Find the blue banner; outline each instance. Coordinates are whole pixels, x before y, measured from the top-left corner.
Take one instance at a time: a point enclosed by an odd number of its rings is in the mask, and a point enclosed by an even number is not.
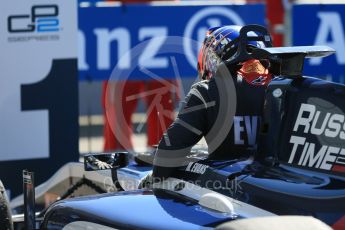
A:
[[[202,6],[194,5],[151,5],[142,4],[138,5],[130,5],[99,7],[79,7],[79,58],[78,63],[81,80],[105,80],[110,78],[112,71],[116,68],[117,77],[135,79],[148,79],[160,76],[165,78],[186,77],[195,77],[198,50],[208,28],[214,26],[234,24],[265,24],[265,9],[263,4]]]
[[[292,25],[293,31],[293,45],[328,45],[336,50],[336,54],[322,59],[317,58],[307,59],[305,63],[304,74],[315,76],[326,77],[331,80],[340,82],[344,82],[345,70],[345,4],[337,5],[332,4],[330,5],[314,5],[309,4],[305,5],[293,5],[293,21]]]

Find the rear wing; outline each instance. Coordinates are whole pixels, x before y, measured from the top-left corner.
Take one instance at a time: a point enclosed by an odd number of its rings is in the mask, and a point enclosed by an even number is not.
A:
[[[235,39],[237,48],[235,54],[225,61],[225,65],[229,67],[250,59],[269,59],[271,64],[269,69],[272,74],[278,76],[282,75],[285,77],[297,77],[302,76],[302,72],[305,58],[310,58],[314,57],[321,58],[335,53],[335,50],[327,46],[305,46],[283,47],[272,47],[272,40],[271,36],[265,27],[253,24],[244,26],[241,28],[239,37]],[[248,44],[253,41],[257,42],[261,46],[266,48],[256,48],[248,49]],[[231,42],[227,45],[233,44]],[[227,46],[223,47],[227,49]]]
[[[295,55],[302,55],[306,58],[320,58],[328,56],[335,53],[335,50],[327,46],[295,46],[293,47],[276,47],[262,48],[253,50],[253,56],[257,56],[263,58],[269,58],[274,56]]]
[[[271,73],[277,76],[282,75],[286,77],[295,77],[302,76],[302,72],[305,58],[314,58],[312,57],[320,58],[328,56],[336,52],[335,50],[327,46],[306,46],[284,47],[272,47],[272,40],[269,33],[265,27],[258,25],[246,25],[241,28],[239,37],[237,39],[237,49],[234,55],[224,63],[229,67],[250,59],[269,59],[271,64],[269,68]],[[248,43],[254,41],[259,43],[263,48],[248,49]]]
[[[294,47],[276,47],[262,48],[254,49],[251,55],[254,59],[269,59],[271,63],[271,72],[275,75],[283,75],[288,77],[292,77],[301,76],[302,74],[304,63],[305,58],[323,58],[335,53],[335,50],[327,46],[296,46]]]

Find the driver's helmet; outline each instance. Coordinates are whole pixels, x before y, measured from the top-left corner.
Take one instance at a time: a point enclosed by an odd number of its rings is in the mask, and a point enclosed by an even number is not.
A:
[[[198,63],[197,68],[199,77],[204,80],[209,80],[215,75],[218,65],[223,61],[229,60],[237,51],[240,35],[241,26],[233,25],[228,26],[213,27],[208,30],[198,56]],[[259,60],[252,59],[243,61],[236,66],[236,72],[243,79],[250,84],[257,85],[266,85],[271,80],[271,76],[268,71],[269,62],[265,60]],[[255,48],[264,48],[265,44],[260,41],[247,41],[247,50]],[[257,36],[256,32],[249,32],[248,35],[253,36]]]

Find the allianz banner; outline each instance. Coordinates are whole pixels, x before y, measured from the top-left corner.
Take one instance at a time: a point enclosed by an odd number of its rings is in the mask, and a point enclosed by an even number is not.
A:
[[[0,80],[1,89],[0,94],[0,178],[11,193],[12,197],[22,191],[22,170],[27,169],[35,171],[36,184],[41,183],[49,178],[59,168],[67,162],[78,160],[78,94],[77,49],[77,2],[70,0],[49,1],[39,0],[2,0],[0,4],[0,67],[1,71]]]
[[[345,80],[345,4],[329,4],[331,5],[324,4],[320,5],[308,4],[302,5],[294,5],[293,8],[292,23],[293,45],[328,45],[336,50],[336,54],[326,58],[317,58],[307,59],[305,63],[304,74],[306,75],[319,76],[324,77],[328,75],[332,77],[330,80],[338,81],[343,83]]]
[[[130,71],[130,79],[150,79],[143,71],[145,69],[161,77],[174,78],[177,70],[181,77],[196,77],[197,55],[200,45],[204,38],[206,30],[210,27],[224,25],[265,24],[265,8],[263,4],[232,5],[194,5],[180,4],[158,5],[140,4],[136,5],[94,6],[84,7],[82,3],[79,12],[79,57],[78,62],[81,80],[108,80],[114,68],[118,67],[122,71]]]

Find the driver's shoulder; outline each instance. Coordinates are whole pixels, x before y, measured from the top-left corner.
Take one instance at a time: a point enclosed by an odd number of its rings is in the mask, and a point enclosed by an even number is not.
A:
[[[215,82],[213,78],[211,78],[213,79],[200,81],[192,85],[189,95],[195,95],[199,98],[204,102],[206,101],[207,102],[215,100],[216,102],[218,99],[218,90]]]
[[[205,92],[208,91],[209,87],[209,80],[204,80],[193,84],[191,87],[192,90],[197,90],[201,92]]]

